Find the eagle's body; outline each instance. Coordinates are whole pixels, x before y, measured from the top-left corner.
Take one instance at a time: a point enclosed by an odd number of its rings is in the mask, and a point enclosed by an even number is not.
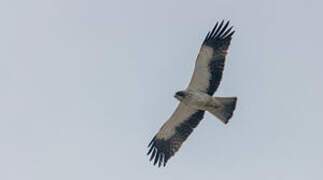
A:
[[[216,108],[220,107],[221,104],[215,99],[211,96],[203,92],[191,90],[187,90],[189,91],[179,91],[185,94],[185,96],[184,97],[176,95],[175,94],[175,98],[176,98],[187,106],[189,106],[195,109],[198,109],[206,111],[211,108]]]
[[[204,40],[197,58],[193,75],[188,87],[182,91],[178,91],[174,97],[180,101],[180,103],[175,111],[161,128],[149,144],[150,149],[147,154],[151,154],[150,160],[154,160],[154,164],[163,165],[165,166],[170,157],[174,155],[179,149],[183,143],[203,118],[205,111],[210,112],[226,124],[233,114],[236,105],[237,97],[212,97],[212,96],[218,87],[222,78],[222,74],[224,67],[226,54],[234,31],[231,31],[232,27],[227,29],[229,22],[224,25],[224,20],[220,24],[216,23],[215,27],[208,34]]]

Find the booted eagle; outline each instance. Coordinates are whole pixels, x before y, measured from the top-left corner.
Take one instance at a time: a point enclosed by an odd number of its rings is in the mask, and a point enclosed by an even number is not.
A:
[[[237,97],[212,97],[219,85],[222,78],[222,73],[224,68],[227,51],[233,34],[232,27],[228,28],[229,22],[222,21],[219,25],[218,21],[212,30],[208,33],[203,42],[196,60],[194,72],[188,87],[184,90],[179,91],[173,96],[180,102],[174,113],[171,116],[163,125],[148,145],[149,150],[147,155],[150,155],[150,161],[153,160],[154,165],[158,164],[159,168],[161,165],[165,166],[167,162],[179,149],[184,142],[203,118],[205,111],[209,112],[226,124],[232,116],[236,105]]]

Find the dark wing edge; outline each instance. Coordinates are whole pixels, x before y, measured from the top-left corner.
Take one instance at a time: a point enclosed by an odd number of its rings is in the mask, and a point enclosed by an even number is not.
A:
[[[223,19],[218,27],[218,24],[220,23],[217,22],[212,30],[213,31],[208,32],[208,33],[203,42],[203,46],[204,45],[211,47],[215,49],[219,49],[224,48],[224,49],[228,48],[231,39],[233,34],[235,33],[235,31],[231,31],[233,27],[232,25],[230,28],[228,28],[230,21],[227,21],[225,25],[223,27],[224,21]]]
[[[193,114],[186,120],[182,123],[180,124],[176,127],[176,131],[174,135],[167,139],[158,139],[156,135],[151,141],[148,146],[149,150],[147,154],[148,155],[150,155],[150,161],[154,160],[153,163],[155,166],[157,163],[159,168],[162,164],[165,168],[168,160],[178,151],[182,144],[188,137],[193,131],[193,130],[199,123],[203,118],[204,114],[204,111],[200,110],[199,110]]]
[[[218,87],[222,78],[222,73],[224,68],[226,52],[230,44],[232,37],[232,36],[235,32],[236,31],[231,31],[233,27],[228,28],[229,24],[230,21],[227,21],[224,26],[224,20],[222,20],[220,24],[217,22],[212,30],[207,35],[204,40],[202,45],[204,45],[210,47],[214,50],[214,55],[213,55],[215,60],[212,60],[209,65],[209,67],[211,75],[210,84],[207,90],[207,93],[212,96]]]

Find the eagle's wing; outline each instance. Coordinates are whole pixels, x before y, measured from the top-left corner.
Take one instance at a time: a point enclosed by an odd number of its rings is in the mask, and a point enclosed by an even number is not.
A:
[[[150,160],[154,160],[154,165],[158,163],[158,166],[165,166],[170,157],[171,157],[178,151],[182,144],[192,132],[193,130],[199,123],[203,119],[204,111],[200,110],[193,109],[189,107],[182,103],[180,103],[175,111],[171,116],[167,122],[161,127],[159,131],[148,145],[149,149],[147,155],[151,154]]]
[[[224,26],[224,20],[220,24],[216,23],[215,27],[207,35],[200,49],[195,65],[194,73],[187,89],[198,90],[207,93],[212,96],[218,87],[220,83],[225,62],[225,57],[227,53],[227,50],[230,44],[231,38],[235,31],[231,31],[232,27],[228,28],[229,20]]]

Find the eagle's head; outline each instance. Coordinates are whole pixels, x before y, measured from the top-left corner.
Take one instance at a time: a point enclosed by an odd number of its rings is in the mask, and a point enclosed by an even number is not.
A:
[[[174,96],[174,97],[180,101],[182,101],[185,97],[187,94],[187,92],[183,91],[177,91]]]

